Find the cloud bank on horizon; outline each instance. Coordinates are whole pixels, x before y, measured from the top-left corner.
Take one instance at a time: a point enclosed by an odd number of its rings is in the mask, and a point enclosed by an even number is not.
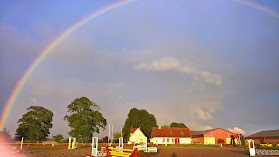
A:
[[[64,39],[40,64],[33,73],[22,89],[13,106],[5,126],[13,134],[17,126],[17,120],[25,113],[27,108],[32,105],[40,105],[54,112],[53,128],[50,136],[61,133],[66,136],[69,128],[63,118],[66,114],[66,106],[77,97],[85,96],[99,105],[104,116],[116,131],[120,131],[131,108],[145,109],[150,113],[154,114],[159,125],[168,125],[174,122],[183,122],[192,130],[206,130],[221,127],[230,131],[247,135],[259,130],[278,129],[279,77],[278,69],[279,65],[278,43],[279,39],[279,20],[275,18],[243,5],[229,1],[224,2],[214,1],[209,2],[193,1],[162,1],[159,6],[155,1],[142,0],[117,8],[89,22]],[[0,22],[0,105],[2,110],[14,87],[17,82],[39,53],[64,30],[88,14],[111,3],[111,1],[86,1],[82,3],[74,1],[46,2],[40,4],[35,1],[31,3],[2,1],[0,7],[1,11]],[[262,2],[256,1],[279,12],[278,1]],[[269,116],[257,116],[267,112]],[[53,3],[58,9],[53,11]],[[100,136],[107,134],[103,132]]]

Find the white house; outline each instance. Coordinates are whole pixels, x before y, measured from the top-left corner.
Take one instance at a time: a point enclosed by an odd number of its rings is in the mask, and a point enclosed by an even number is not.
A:
[[[164,127],[158,126],[160,127],[153,127],[152,130],[152,137],[150,141],[151,143],[156,144],[191,144],[192,140],[191,134],[189,128],[180,128]]]
[[[147,138],[144,133],[140,130],[140,126],[139,128],[130,128],[130,137],[128,143],[129,144],[147,144]]]

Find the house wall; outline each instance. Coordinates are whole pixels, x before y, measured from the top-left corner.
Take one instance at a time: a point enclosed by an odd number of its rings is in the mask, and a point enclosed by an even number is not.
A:
[[[215,144],[215,137],[204,137],[204,144]]]
[[[266,137],[264,138],[250,138],[248,139],[253,139],[256,145],[257,144],[266,143],[279,144],[279,137]]]
[[[153,144],[167,144],[165,143],[170,144],[175,144],[175,139],[178,139],[174,137],[154,137],[154,138],[150,140],[151,142],[152,140]],[[191,144],[192,139],[190,138],[179,138],[179,144]]]
[[[192,139],[194,143],[204,143],[204,137],[194,137],[196,138],[193,137]]]
[[[138,129],[133,133],[131,135],[131,137],[130,137],[128,142],[129,144],[134,143],[139,143],[137,144],[142,143],[147,143],[147,137]]]
[[[130,137],[130,138],[129,142],[132,143],[139,143],[137,144],[143,143],[147,143],[147,138],[145,137]]]
[[[212,138],[208,138],[208,139],[204,141],[204,143],[205,145],[207,141],[208,143],[206,144],[220,144],[220,143],[224,144],[228,144],[227,138],[231,138],[231,135],[236,135],[231,133],[231,132],[224,130],[220,128],[217,129],[212,131],[204,134],[204,137],[212,137]],[[212,139],[213,140],[213,137],[215,141],[213,143]],[[230,145],[230,142],[229,143]]]
[[[190,138],[179,138],[179,144],[191,144],[192,143],[192,139]]]

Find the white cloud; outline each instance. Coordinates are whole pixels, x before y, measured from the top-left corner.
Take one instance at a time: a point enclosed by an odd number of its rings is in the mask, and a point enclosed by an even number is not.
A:
[[[220,87],[222,85],[222,81],[221,76],[205,71],[201,70],[196,67],[187,65],[182,65],[178,59],[171,57],[164,57],[164,58],[157,60],[152,60],[152,62],[150,64],[146,63],[141,63],[136,65],[135,68],[136,70],[143,71],[164,71],[171,70],[176,71],[180,73],[188,75],[194,78],[195,80],[200,79],[204,80],[205,82],[212,83]]]
[[[228,131],[230,131],[234,133],[245,134],[247,134],[245,131],[237,127],[233,127],[233,129],[229,128],[228,127]]]
[[[201,131],[206,130],[213,129],[213,127],[206,125],[200,125],[199,123],[191,121],[185,123],[188,128],[190,128],[190,130],[195,131]]]
[[[177,59],[170,57],[166,57],[164,58],[163,58],[159,60],[153,60],[151,64],[142,63],[135,66],[135,67],[137,70],[150,71],[159,71],[174,70],[179,69],[181,67],[180,63]]]
[[[206,112],[200,109],[199,109],[195,112],[195,116],[199,119],[205,120],[210,119],[212,119],[213,118],[211,114],[208,112]]]

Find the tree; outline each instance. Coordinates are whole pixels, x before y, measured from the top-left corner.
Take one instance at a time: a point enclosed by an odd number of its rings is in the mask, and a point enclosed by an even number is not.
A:
[[[241,143],[244,147],[245,145],[245,138],[242,134],[241,136]]]
[[[13,140],[12,139],[9,131],[5,128],[4,127],[0,133],[0,135],[3,139],[4,138],[9,141]]]
[[[17,123],[20,123],[19,126],[16,131],[17,138],[21,139],[23,136],[25,140],[31,142],[41,142],[46,140],[46,137],[50,134],[49,129],[52,128],[53,112],[40,106],[32,106],[26,109],[29,111],[25,114],[23,116],[21,119],[19,119]]]
[[[171,123],[170,127],[182,128],[186,128],[188,127],[184,124],[182,123],[178,123],[174,122],[172,123]]]
[[[95,132],[99,133],[99,129],[101,128],[105,129],[107,124],[106,120],[99,111],[100,107],[96,104],[85,97],[80,97],[82,98],[77,98],[67,106],[69,114],[71,115],[65,115],[64,120],[68,121],[68,126],[70,126],[72,130],[69,133],[70,136],[74,137],[78,140],[82,142],[82,143],[91,141],[94,132]]]
[[[124,125],[123,132],[124,139],[128,140],[130,135],[130,129],[131,127],[136,128],[140,127],[141,131],[149,138],[151,137],[152,127],[157,127],[157,124],[156,119],[153,114],[149,114],[145,109],[139,110],[135,108],[132,108],[129,113]]]
[[[121,138],[121,132],[114,132],[113,134],[114,142],[118,143],[119,141],[120,136]]]
[[[61,143],[64,138],[62,134],[57,134],[59,135],[53,136],[53,137],[55,141],[56,142]]]

